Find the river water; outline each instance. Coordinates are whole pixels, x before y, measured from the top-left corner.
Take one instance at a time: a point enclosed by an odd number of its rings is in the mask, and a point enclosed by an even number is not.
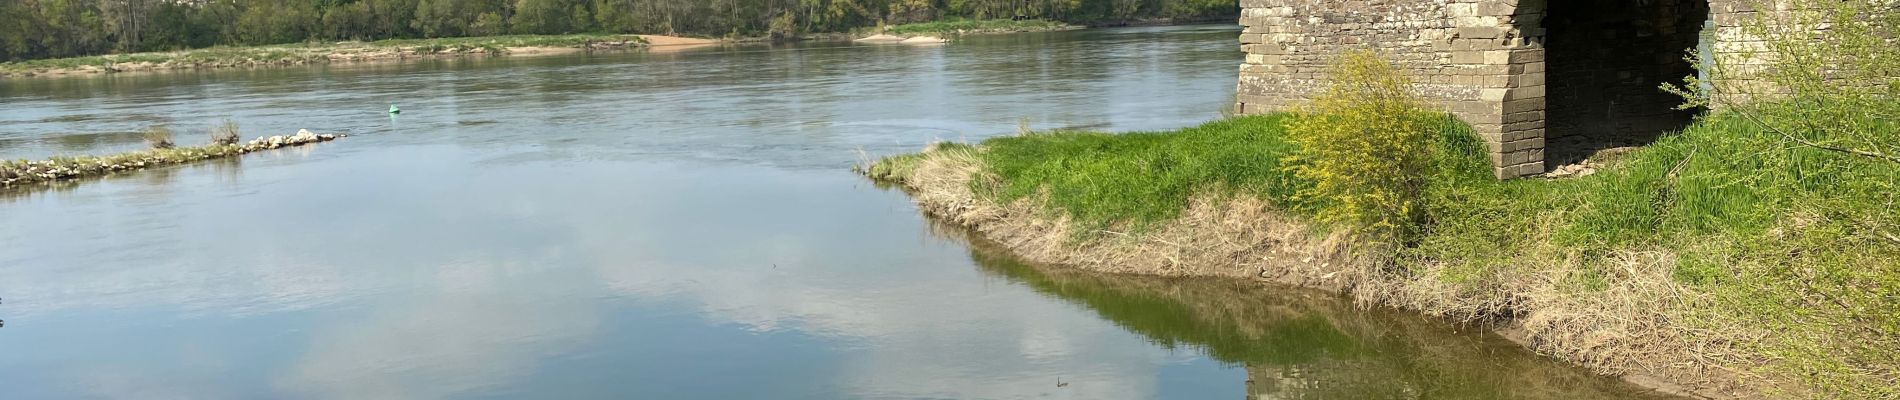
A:
[[[1403,313],[1359,310],[1336,296],[1245,282],[1103,276],[1021,263],[981,241],[922,218],[901,192],[874,187],[847,171],[860,157],[916,150],[930,142],[1013,134],[1019,126],[1127,131],[1174,128],[1216,119],[1231,99],[1239,58],[1236,26],[1188,26],[981,37],[937,47],[831,44],[32,79],[0,80],[0,158],[136,150],[144,127],[169,125],[184,145],[202,143],[209,127],[229,117],[250,137],[308,130],[353,135],[332,143],[0,194],[0,398],[287,398],[1245,399],[1616,399],[1645,397],[1641,390],[1536,356],[1493,335]]]

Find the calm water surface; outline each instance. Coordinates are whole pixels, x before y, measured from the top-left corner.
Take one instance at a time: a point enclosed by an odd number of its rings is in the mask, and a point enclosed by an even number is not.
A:
[[[1230,102],[1238,54],[1233,26],[1101,30],[976,38],[940,48],[827,44],[684,51],[0,81],[0,158],[27,158],[136,149],[139,129],[166,124],[190,145],[222,118],[237,120],[249,137],[308,129],[355,135],[342,141],[0,196],[0,398],[234,398],[781,398],[1348,399],[1383,398],[1613,399],[1642,396],[1632,388],[1536,357],[1495,337],[1404,314],[1360,311],[1332,296],[1241,282],[1110,277],[1023,264],[958,231],[920,218],[902,193],[873,187],[846,171],[860,156],[915,150],[935,140],[972,140],[1013,133],[1022,120],[1037,128],[1166,129],[1212,120]],[[382,113],[390,103],[406,110],[396,119]]]

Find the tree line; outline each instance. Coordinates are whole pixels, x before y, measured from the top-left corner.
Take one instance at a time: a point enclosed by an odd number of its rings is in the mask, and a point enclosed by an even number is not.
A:
[[[505,34],[636,33],[702,35],[769,35],[783,37],[813,32],[840,32],[860,27],[961,18],[985,19],[1027,17],[1079,23],[1092,23],[1149,18],[1199,18],[1238,14],[1236,0],[0,0],[0,60],[8,61],[128,52],[173,50],[221,45],[253,45],[319,41],[368,40],[500,35]]]

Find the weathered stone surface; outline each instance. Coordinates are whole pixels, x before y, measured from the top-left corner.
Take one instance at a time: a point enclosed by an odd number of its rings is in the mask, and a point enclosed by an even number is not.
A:
[[[1705,21],[1732,21],[1740,0],[1240,0],[1244,30],[1238,41],[1248,56],[1240,69],[1236,110],[1245,115],[1293,108],[1326,83],[1324,72],[1332,58],[1350,48],[1373,48],[1411,75],[1421,95],[1470,123],[1489,143],[1498,178],[1506,178],[1545,173],[1546,153],[1569,158],[1577,142],[1589,146],[1626,145],[1687,124],[1687,115],[1672,108],[1679,101],[1656,88],[1695,72],[1684,59],[1699,42]],[[1734,24],[1717,23],[1712,34],[1718,47],[1740,33]]]

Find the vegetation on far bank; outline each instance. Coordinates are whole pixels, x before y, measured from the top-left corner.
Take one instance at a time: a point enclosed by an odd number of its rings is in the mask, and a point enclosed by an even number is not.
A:
[[[106,70],[150,68],[180,68],[324,63],[339,60],[367,60],[422,56],[474,54],[499,55],[524,48],[572,48],[592,46],[624,47],[641,45],[644,41],[638,35],[576,34],[572,35],[524,35],[422,39],[394,39],[369,42],[314,43],[245,47],[218,47],[170,52],[152,52],[34,60],[0,63],[0,76],[20,75],[93,69]]]
[[[612,34],[654,34],[702,37],[798,37],[812,33],[841,33],[863,28],[957,19],[991,20],[1023,17],[1080,24],[1159,18],[1191,19],[1239,15],[1239,6],[1231,0],[816,0],[796,1],[774,0],[223,0],[196,1],[130,0],[0,0],[0,62],[208,48],[216,46],[249,46],[399,39],[595,33]]]

